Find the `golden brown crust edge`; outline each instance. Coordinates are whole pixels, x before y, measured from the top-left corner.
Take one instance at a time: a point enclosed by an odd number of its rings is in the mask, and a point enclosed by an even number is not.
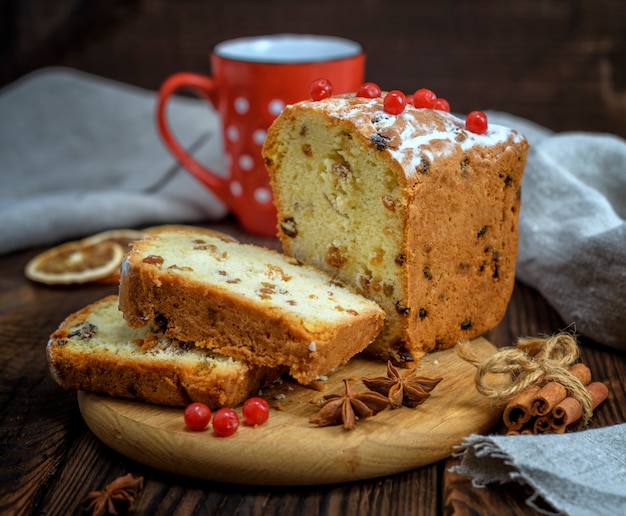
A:
[[[184,406],[193,401],[200,401],[213,408],[238,405],[261,386],[274,380],[280,376],[280,371],[266,368],[256,368],[248,367],[242,375],[240,367],[230,372],[221,371],[218,382],[208,374],[199,373],[197,369],[187,367],[176,362],[174,358],[166,363],[159,365],[138,355],[130,359],[122,359],[110,354],[86,354],[70,350],[65,345],[70,329],[87,321],[93,305],[89,305],[67,317],[50,337],[46,349],[46,353],[51,375],[60,386],[66,389],[74,389],[170,406]],[[108,296],[100,301],[117,303],[117,296]]]
[[[188,342],[243,360],[253,365],[273,368],[287,367],[292,377],[302,384],[307,384],[345,362],[364,349],[376,336],[384,324],[384,311],[374,304],[370,310],[362,311],[346,324],[314,329],[308,328],[300,317],[287,315],[281,311],[260,307],[246,297],[222,290],[214,291],[199,281],[191,281],[170,270],[161,269],[159,265],[147,263],[141,258],[149,254],[148,239],[137,243],[123,261],[119,292],[119,307],[129,325],[136,328],[144,326],[148,321],[153,321],[157,329],[169,337]],[[328,275],[328,282],[335,281]],[[277,255],[276,251],[265,250]]]
[[[518,134],[512,131],[509,139],[490,148],[482,146],[467,152],[447,158],[454,164],[435,163],[429,175],[439,170],[454,169],[460,162],[467,166],[465,177],[468,183],[471,175],[480,180],[473,187],[477,194],[474,198],[483,202],[480,206],[467,206],[463,218],[473,221],[475,212],[477,244],[483,248],[475,253],[480,263],[461,257],[438,274],[459,277],[459,270],[481,269],[486,271],[474,287],[465,290],[463,277],[458,289],[466,294],[454,293],[458,298],[464,295],[467,300],[460,300],[450,316],[454,324],[428,319],[428,314],[436,314],[423,286],[424,280],[434,273],[428,268],[433,257],[428,249],[430,243],[421,237],[429,232],[425,223],[437,223],[441,220],[423,220],[423,213],[409,200],[407,221],[405,225],[405,254],[408,258],[406,268],[409,286],[406,300],[413,313],[407,316],[401,332],[390,334],[384,329],[375,341],[367,348],[366,353],[380,359],[390,359],[399,363],[413,359],[417,360],[427,352],[451,347],[461,339],[472,339],[494,328],[504,317],[514,287],[518,237],[517,221],[519,216],[521,183],[529,143],[523,138],[516,141]],[[280,133],[291,131],[302,107],[297,104],[277,119],[268,132],[263,151],[279,212],[284,204],[277,179],[283,152]],[[415,200],[417,191],[423,192],[420,175],[413,175],[411,184],[398,162],[391,160],[387,154],[379,156],[391,167],[395,169],[406,199]],[[363,140],[361,132],[351,120],[333,120],[328,121]],[[294,255],[294,241],[280,226],[280,221],[278,227],[283,250],[288,255]],[[500,180],[504,186],[497,201],[491,197],[496,194],[493,185]],[[442,177],[434,187],[445,187],[446,178]],[[492,182],[482,193],[478,191],[485,186],[485,179]],[[442,299],[449,294],[440,292]],[[496,277],[488,278],[489,272]]]
[[[199,346],[264,367],[288,367],[292,377],[302,384],[307,384],[336,367],[348,361],[351,357],[360,352],[375,338],[384,322],[384,313],[379,310],[361,314],[352,324],[317,333],[308,331],[300,321],[288,320],[248,305],[241,297],[233,298],[208,292],[200,285],[195,285],[183,280],[174,274],[158,274],[145,267],[135,267],[131,260],[125,266],[120,285],[119,306],[130,326],[140,327],[150,320],[155,321],[157,328],[169,337],[192,342]],[[310,349],[311,343],[315,343],[314,350]],[[178,295],[184,291],[184,297]]]

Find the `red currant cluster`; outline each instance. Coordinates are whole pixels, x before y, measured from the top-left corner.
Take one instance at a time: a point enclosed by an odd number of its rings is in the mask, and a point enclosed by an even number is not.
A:
[[[253,397],[245,401],[242,407],[242,415],[247,425],[256,426],[264,424],[269,419],[269,404],[263,398]],[[211,418],[211,410],[206,404],[199,402],[194,402],[187,406],[184,412],[184,421],[187,427],[193,431],[203,431],[208,425]],[[238,414],[231,408],[224,407],[217,410],[214,415],[212,424],[215,434],[222,437],[230,436],[236,432],[240,423]]]
[[[385,111],[396,116],[403,112],[407,104],[411,104],[417,108],[424,108],[450,112],[450,106],[446,99],[437,97],[432,90],[422,88],[415,91],[413,95],[406,95],[398,90],[391,90],[384,96],[383,103]],[[471,132],[478,134],[484,134],[488,127],[487,115],[480,111],[472,111],[466,117],[466,128]],[[332,83],[326,79],[317,79],[310,84],[310,95],[312,100],[317,101],[331,97],[333,92]],[[365,82],[356,93],[356,97],[371,98],[379,98],[383,93],[377,84],[370,82]]]

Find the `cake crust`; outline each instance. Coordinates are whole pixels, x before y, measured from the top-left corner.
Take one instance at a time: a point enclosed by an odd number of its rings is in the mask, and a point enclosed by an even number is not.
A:
[[[495,327],[505,313],[513,289],[518,236],[517,225],[521,196],[521,180],[529,145],[521,134],[493,124],[483,136],[469,132],[460,119],[448,113],[408,106],[400,116],[384,112],[382,97],[374,100],[345,95],[318,101],[305,101],[286,107],[270,129],[262,151],[270,176],[278,213],[278,233],[285,253],[330,272],[380,304],[387,313],[385,328],[367,351],[375,356],[400,363],[417,359],[428,351],[450,347],[461,339],[471,339]]]
[[[118,297],[112,294],[68,316],[50,337],[46,350],[51,375],[60,386],[66,389],[75,389],[172,406],[184,406],[194,401],[202,402],[213,408],[238,405],[263,385],[276,379],[282,374],[280,370],[258,367],[196,347],[192,344],[174,341],[161,335],[148,325],[138,330],[129,328],[118,309]]]
[[[154,234],[135,244],[123,262],[120,286],[120,308],[130,327],[140,327],[151,321],[166,335],[265,367],[285,366],[298,382],[306,384],[327,373],[367,347],[382,328],[385,312],[373,302],[362,297],[327,274],[270,250],[188,232],[164,232]]]

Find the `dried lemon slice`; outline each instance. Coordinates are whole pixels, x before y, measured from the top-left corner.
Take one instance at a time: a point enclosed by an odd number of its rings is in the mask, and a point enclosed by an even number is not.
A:
[[[204,233],[209,236],[213,236],[220,237],[227,241],[237,242],[238,240],[233,236],[223,232],[210,228],[200,226],[180,224],[163,224],[165,225],[160,225],[148,227],[142,230],[147,234],[165,230],[170,231],[183,230],[192,230],[196,232]]]
[[[130,248],[130,244],[136,240],[140,240],[145,236],[145,232],[137,229],[124,229],[112,229],[84,238],[82,242],[91,243],[95,243],[107,240],[114,242],[122,246],[122,248],[126,253]],[[119,283],[120,279],[120,269],[119,267],[110,274],[103,278],[97,279],[98,283],[108,283],[112,284]]]
[[[36,256],[28,262],[25,268],[25,276],[33,281],[52,285],[61,284],[83,283],[100,280],[118,271],[124,255],[124,248],[118,243],[112,240],[104,240],[91,242],[87,239],[58,245]]]
[[[105,241],[113,241],[121,245],[125,252],[128,248],[128,247],[131,242],[144,238],[145,232],[140,230],[130,229],[112,229],[86,237],[81,242],[89,244]]]
[[[122,247],[124,252],[126,252],[130,249],[130,245],[133,241],[140,240],[145,237],[145,232],[140,230],[122,228],[109,230],[84,238],[82,241],[89,244],[105,241],[112,241],[117,243]],[[115,284],[119,282],[120,278],[120,268],[118,266],[114,272],[104,277],[97,280],[100,283]]]

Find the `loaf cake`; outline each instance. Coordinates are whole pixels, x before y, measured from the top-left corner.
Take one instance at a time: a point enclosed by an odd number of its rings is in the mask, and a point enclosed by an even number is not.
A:
[[[123,262],[119,289],[120,307],[128,324],[135,329],[151,322],[165,335],[241,359],[258,366],[273,367],[286,366],[291,376],[302,384],[307,384],[336,367],[367,347],[381,329],[384,321],[384,311],[374,302],[354,292],[329,275],[292,258],[262,247],[238,243],[219,235],[213,236],[187,230],[165,231],[148,234],[143,240],[135,242]]]
[[[242,361],[163,336],[150,325],[135,329],[129,328],[118,308],[118,296],[108,296],[70,315],[51,336],[47,346],[47,358],[52,376],[59,385],[67,389],[76,389],[173,406],[184,406],[193,401],[200,401],[213,408],[238,405],[263,385],[279,377],[281,370],[252,366]]]
[[[460,339],[470,339],[492,329],[503,317],[513,289],[518,237],[517,223],[520,204],[520,189],[528,145],[521,133],[491,124],[484,134],[476,134],[466,129],[464,121],[447,112],[408,105],[398,116],[385,112],[382,93],[380,98],[362,98],[351,94],[288,105],[269,129],[263,150],[278,213],[278,232],[285,253],[331,273],[386,309],[386,325],[376,341],[367,350],[370,354],[399,363],[416,360],[428,351],[450,347]]]

